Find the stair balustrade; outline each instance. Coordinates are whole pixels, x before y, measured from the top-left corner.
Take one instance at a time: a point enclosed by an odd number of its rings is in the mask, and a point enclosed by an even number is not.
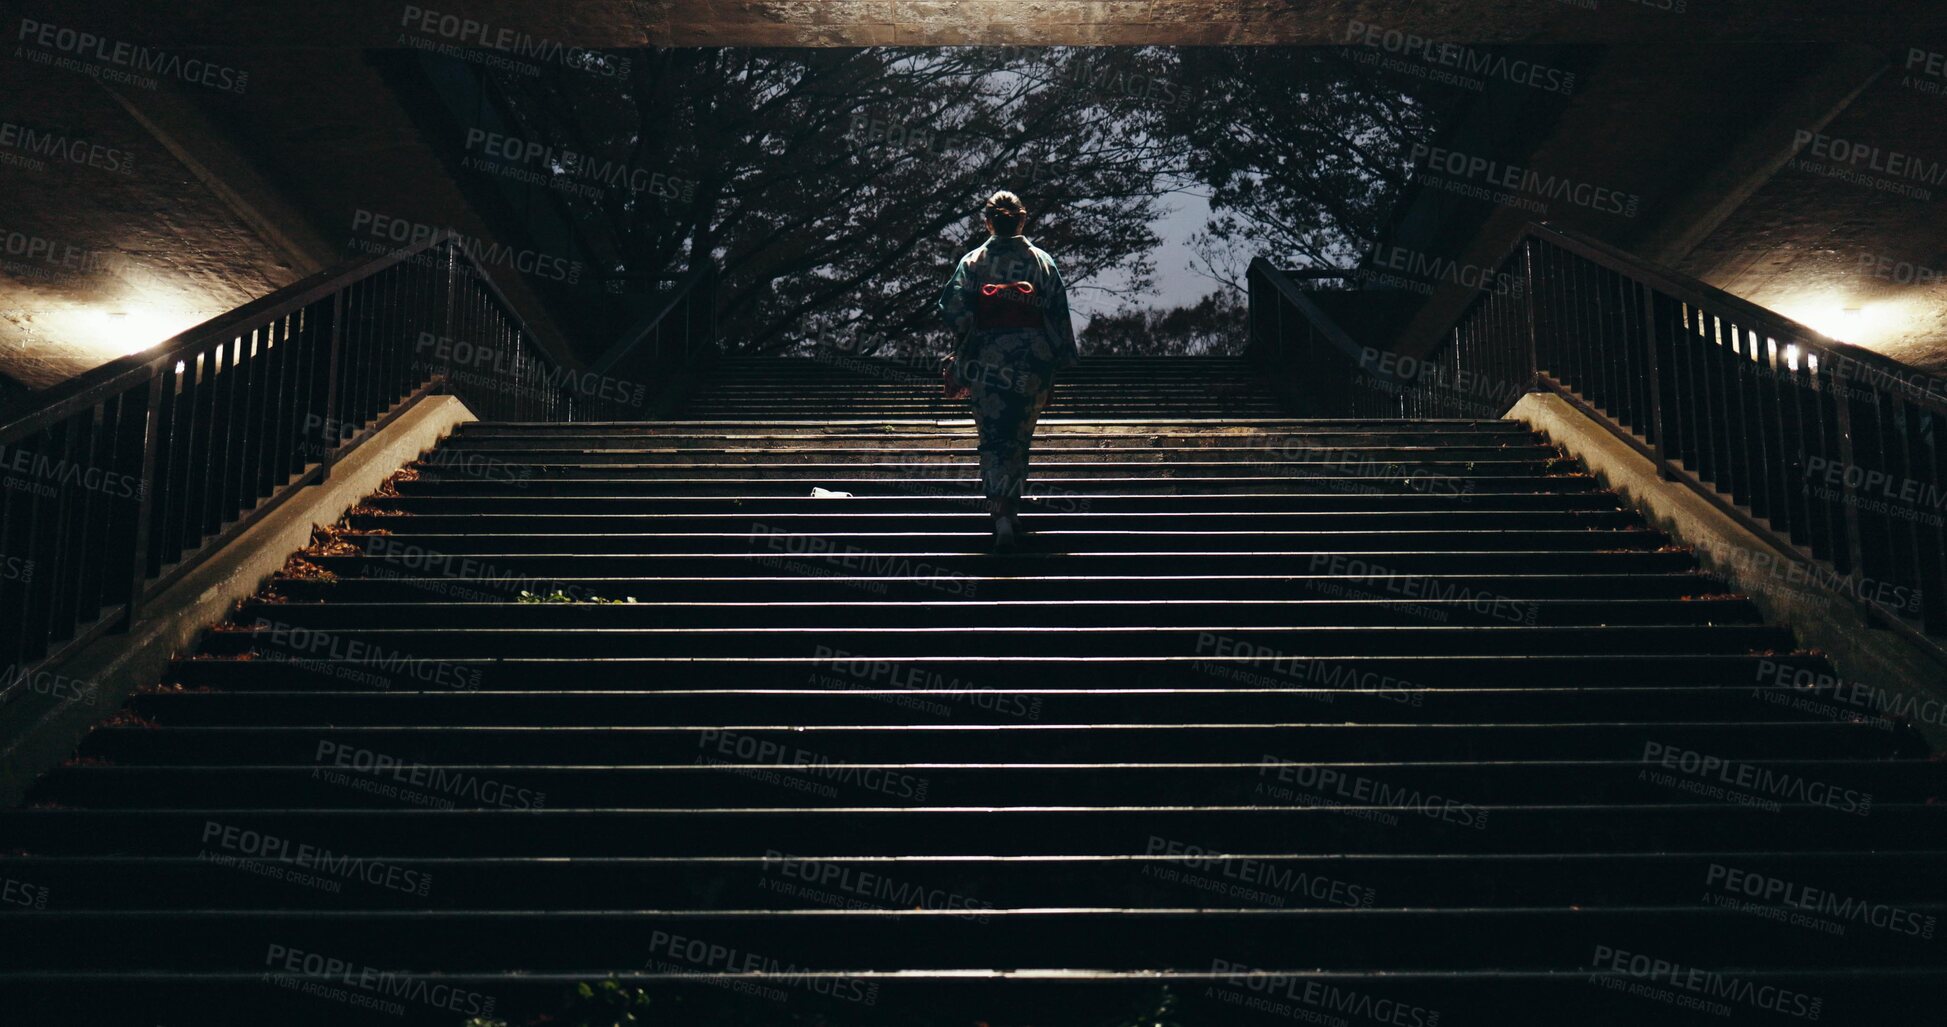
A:
[[[649,377],[673,363],[693,362],[715,345],[709,268],[684,276],[664,303],[606,354],[599,369],[573,369],[540,340],[474,257],[468,239],[447,231],[392,252],[331,268],[19,403],[0,418],[0,557],[0,702],[13,697],[41,671],[109,631],[132,624],[149,601],[305,486],[324,481],[333,465],[424,396],[451,392],[484,418],[560,421],[640,417]],[[618,366],[639,377],[619,379]]]
[[[1855,598],[1877,621],[1929,646],[1947,639],[1947,380],[1828,336],[1772,311],[1579,233],[1532,223],[1454,324],[1429,346],[1398,354],[1355,342],[1293,277],[1260,257],[1250,268],[1252,355],[1269,365],[1308,416],[1500,417],[1529,390],[1555,394],[1659,467],[1665,479],[1683,485],[1792,557],[1799,573]]]

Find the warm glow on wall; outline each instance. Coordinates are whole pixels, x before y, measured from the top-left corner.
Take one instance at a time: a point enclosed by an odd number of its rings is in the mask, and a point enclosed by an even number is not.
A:
[[[116,356],[139,352],[208,318],[201,312],[162,309],[125,305],[117,308],[92,308],[84,319],[89,325],[92,342],[105,351],[114,350]]]
[[[188,310],[164,304],[129,301],[91,304],[80,304],[44,311],[36,318],[36,328],[68,349],[83,351],[105,362],[144,350],[186,329],[209,319],[216,312]]]
[[[1913,301],[1896,299],[1863,301],[1836,292],[1790,298],[1772,305],[1778,312],[1834,339],[1870,348],[1896,340],[1904,335],[1917,311],[1910,309]]]

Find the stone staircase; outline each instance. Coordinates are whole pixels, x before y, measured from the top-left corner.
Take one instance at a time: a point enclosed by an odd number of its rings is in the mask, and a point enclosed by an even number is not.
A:
[[[857,362],[728,362],[678,420],[642,425],[470,423],[356,511],[36,785],[28,807],[0,812],[6,1023],[443,1023],[488,1011],[519,1025],[574,983],[616,975],[651,992],[650,1024],[1011,1025],[1866,1023],[1938,1023],[1947,771],[1908,728],[1873,721],[1830,670],[1522,425],[1500,421],[1373,422],[1290,419],[1235,360],[1089,360],[1065,378],[1035,444],[1027,553],[987,556],[967,423],[926,375]]]
[[[896,361],[834,356],[821,358],[744,358],[721,361],[683,413],[688,418],[716,420],[966,418],[966,402],[943,400],[938,357]],[[1088,360],[1059,374],[1056,394],[1044,415],[1051,418],[1278,417],[1288,413],[1247,360],[1229,357],[1127,358],[1108,357]]]

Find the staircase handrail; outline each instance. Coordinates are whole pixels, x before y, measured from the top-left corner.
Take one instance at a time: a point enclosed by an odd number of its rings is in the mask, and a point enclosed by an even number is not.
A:
[[[719,268],[706,257],[703,262],[679,274],[664,300],[624,331],[610,347],[590,364],[590,373],[607,374],[648,348],[653,362],[662,363],[674,357],[686,365],[714,353],[717,342],[715,327],[715,289]],[[681,353],[672,354],[663,330],[679,321],[681,331],[675,340],[681,347]]]
[[[1937,650],[1947,632],[1947,379],[1829,336],[1783,315],[1573,230],[1531,222],[1464,311],[1423,356],[1389,353],[1364,363],[1327,359],[1300,365],[1308,414],[1337,416],[1500,417],[1531,390],[1557,395],[1680,483],[1786,555],[1786,562],[1852,596],[1871,618]],[[1264,332],[1323,339],[1340,352],[1350,339],[1261,259],[1252,262],[1254,344]],[[1275,311],[1258,311],[1259,299],[1278,304]]]
[[[1287,394],[1311,416],[1402,417],[1391,394],[1404,386],[1376,348],[1361,345],[1294,280],[1351,279],[1349,271],[1330,268],[1282,269],[1263,256],[1253,259],[1246,273],[1250,297],[1247,355],[1266,364],[1274,387]],[[1337,387],[1338,382],[1355,381],[1379,387],[1361,393]]]
[[[481,416],[559,420],[572,418],[577,399],[560,385],[565,374],[456,232],[445,230],[386,253],[348,260],[11,405],[0,417],[0,454],[11,473],[0,493],[0,562],[20,570],[0,593],[0,702],[13,697],[32,675],[104,633],[134,623],[142,605],[304,487],[324,480],[333,464],[425,396],[453,391]]]

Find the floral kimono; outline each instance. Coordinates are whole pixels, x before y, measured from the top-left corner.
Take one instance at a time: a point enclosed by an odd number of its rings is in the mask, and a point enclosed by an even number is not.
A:
[[[1055,372],[1072,365],[1078,357],[1063,281],[1051,257],[1019,235],[1005,238],[996,235],[961,259],[945,288],[938,306],[960,342],[955,353],[956,374],[968,388],[979,435],[978,449],[984,493],[990,500],[1019,499],[1026,479],[1029,445],[1037,420],[1050,398]]]

